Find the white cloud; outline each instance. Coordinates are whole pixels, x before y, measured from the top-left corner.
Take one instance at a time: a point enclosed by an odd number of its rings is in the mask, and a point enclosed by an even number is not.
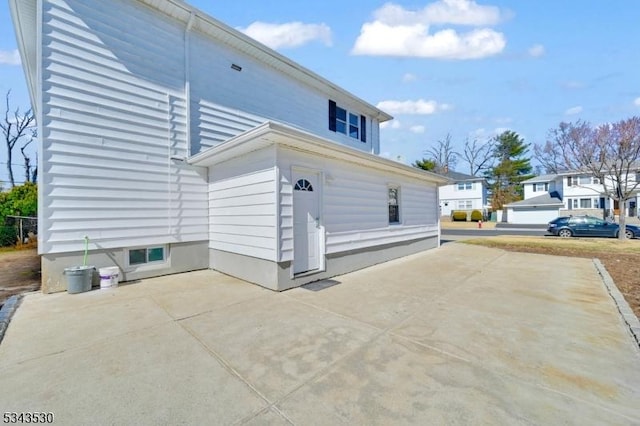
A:
[[[443,104],[439,105],[436,101],[419,99],[420,100],[407,100],[405,101],[389,100],[379,102],[376,106],[380,109],[391,114],[429,115],[438,111],[451,109],[451,106],[447,104]]]
[[[423,134],[425,131],[425,126],[421,125],[413,125],[415,126],[411,126],[409,129],[412,133],[419,134]]]
[[[376,20],[392,25],[399,25],[425,23],[462,25],[478,26],[487,25],[491,26],[500,22],[503,18],[500,9],[494,6],[485,6],[479,5],[473,0],[441,0],[430,4],[421,9],[413,11],[405,9],[401,6],[393,3],[387,3],[373,13]]]
[[[535,44],[528,49],[528,54],[532,57],[540,57],[544,55],[545,53],[545,49],[543,45],[539,44]]]
[[[508,127],[497,127],[492,130],[488,130],[484,128],[479,128],[469,133],[470,139],[476,139],[480,140],[494,137],[499,135],[512,129]]]
[[[16,50],[18,49],[10,51],[0,50],[0,66],[1,64],[10,65],[20,65],[21,63],[21,59],[18,50]]]
[[[323,23],[319,24],[306,24],[299,22],[293,22],[281,24],[275,24],[260,22],[254,22],[246,28],[237,28],[242,32],[253,38],[274,49],[298,47],[313,41],[319,41],[328,46],[332,46],[332,33],[330,27]]]
[[[430,32],[430,25],[460,25],[481,26],[494,25],[501,21],[503,17],[499,8],[492,6],[480,6],[472,0],[440,0],[418,10],[410,10],[389,2],[374,12],[374,21],[364,24],[352,50],[353,55],[400,56],[449,59],[476,59],[494,55],[500,53],[506,45],[506,40],[503,34],[489,28],[479,28],[459,34],[455,29],[447,28],[434,32]]]
[[[579,114],[583,111],[583,107],[581,106],[574,106],[576,107],[572,107],[566,110],[564,114],[567,115],[574,115]]]
[[[394,120],[384,122],[380,124],[380,128],[383,129],[389,128],[392,129],[399,129],[403,126],[402,125],[400,121],[396,119],[392,119]]]
[[[640,97],[639,97],[634,100],[634,104],[637,106],[640,106]]]
[[[398,56],[449,59],[479,59],[500,53],[507,44],[503,34],[490,29],[480,29],[459,35],[455,30],[447,29],[439,31],[431,35],[426,25],[400,26],[390,26],[379,22],[365,23],[351,53],[358,55]]]
[[[412,82],[417,80],[417,76],[415,74],[409,73],[405,73],[402,78],[402,81],[406,83]]]

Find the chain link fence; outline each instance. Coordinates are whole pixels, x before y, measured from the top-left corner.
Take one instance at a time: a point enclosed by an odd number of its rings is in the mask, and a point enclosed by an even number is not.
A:
[[[37,225],[37,217],[15,216],[7,216],[3,224],[0,224],[0,246],[14,246],[18,244],[25,244],[35,239],[38,232]]]

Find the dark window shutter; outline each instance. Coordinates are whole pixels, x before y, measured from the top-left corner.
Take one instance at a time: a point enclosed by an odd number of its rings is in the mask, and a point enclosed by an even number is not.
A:
[[[336,102],[329,100],[329,130],[333,131],[334,133],[336,130]]]
[[[547,183],[545,183],[545,191],[548,191],[549,189],[549,184]]]
[[[366,143],[367,142],[366,133],[366,117],[362,115],[361,117],[360,115],[360,137],[361,141]]]
[[[537,185],[535,182],[533,185],[533,192],[537,192]]]

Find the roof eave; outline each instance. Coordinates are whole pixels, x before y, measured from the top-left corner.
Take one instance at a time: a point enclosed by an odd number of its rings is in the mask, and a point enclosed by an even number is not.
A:
[[[377,169],[391,172],[430,182],[440,186],[450,182],[447,178],[375,155],[342,145],[301,130],[275,122],[268,121],[223,143],[214,147],[210,148],[187,159],[187,163],[197,166],[208,167],[254,150],[263,148],[270,145],[282,145],[340,160],[354,162],[359,164],[366,163]]]
[[[37,117],[39,105],[37,97],[37,87],[36,83],[37,79],[37,30],[36,25],[29,25],[24,22],[29,11],[29,5],[34,12],[37,6],[36,0],[9,0],[9,7],[21,60],[23,72],[24,72],[33,111]],[[28,42],[28,31],[32,31],[32,40]],[[37,19],[35,15],[32,19]]]
[[[325,92],[333,92],[342,97],[346,97],[361,107],[362,111],[375,118],[381,123],[393,119],[392,116],[333,83],[254,39],[218,20],[197,8],[181,0],[165,0],[167,4],[171,4],[185,12],[179,15],[171,15],[187,25],[192,15],[205,25],[198,26],[204,33],[215,37],[215,33],[212,29],[219,31],[240,42],[250,49],[240,49],[257,59],[261,61],[260,54],[268,56],[285,65],[286,70],[278,71],[286,72],[306,84]],[[167,14],[152,0],[139,0],[148,6]],[[239,48],[232,43],[227,43],[232,47]]]

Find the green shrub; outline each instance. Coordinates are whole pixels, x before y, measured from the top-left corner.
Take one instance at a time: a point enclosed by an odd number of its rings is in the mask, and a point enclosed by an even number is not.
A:
[[[452,214],[452,220],[455,221],[467,221],[467,213],[463,211],[453,211]]]
[[[476,222],[482,221],[483,220],[483,216],[481,211],[477,210],[473,210],[471,214],[471,221]]]
[[[33,217],[37,216],[37,196],[38,192],[37,185],[33,183],[26,183],[26,184],[14,187],[8,191],[0,192],[0,246],[12,246],[16,244],[17,236],[17,229],[15,220],[6,216],[26,216]],[[37,233],[37,225],[35,221],[26,227],[23,224],[23,230],[25,235],[29,232]]]
[[[6,247],[15,245],[17,241],[17,232],[15,226],[5,226],[0,223],[0,247]]]
[[[32,183],[26,183],[23,185],[17,186],[6,192],[0,192],[0,219],[4,219],[7,215],[24,216],[37,216],[37,193],[38,195],[37,185]]]

